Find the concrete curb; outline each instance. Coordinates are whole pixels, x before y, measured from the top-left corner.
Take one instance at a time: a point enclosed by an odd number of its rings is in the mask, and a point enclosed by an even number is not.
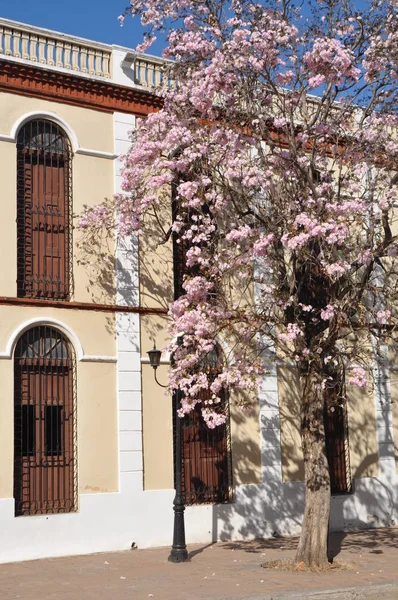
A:
[[[365,600],[367,599],[376,600],[376,598],[386,598],[386,600],[393,600],[398,599],[398,581],[381,584],[372,584],[333,589],[308,591],[310,590],[304,590],[300,592],[286,593],[281,592],[275,593],[268,593],[260,595],[250,596],[241,600]]]

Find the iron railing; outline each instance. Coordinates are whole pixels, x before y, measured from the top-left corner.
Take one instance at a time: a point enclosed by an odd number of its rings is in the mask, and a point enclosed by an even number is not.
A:
[[[17,344],[14,359],[14,490],[15,516],[73,512],[77,506],[77,474],[76,461],[77,443],[76,420],[76,368],[74,351],[70,343],[62,333],[53,327],[44,325],[29,329],[22,335]]]
[[[183,418],[182,428],[183,490],[187,505],[210,503],[227,503],[232,501],[233,492],[232,481],[231,441],[230,428],[229,401],[225,398],[222,409],[227,418],[226,423],[211,429],[206,425],[201,413],[202,403],[196,405],[193,411]]]
[[[345,395],[341,394],[339,386],[326,388],[325,393],[324,418],[326,451],[329,467],[331,491],[332,494],[343,494],[352,492],[352,483],[349,452],[349,445],[347,413],[347,406]]]

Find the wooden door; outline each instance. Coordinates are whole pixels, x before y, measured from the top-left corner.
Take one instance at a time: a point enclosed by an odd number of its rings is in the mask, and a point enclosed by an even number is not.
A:
[[[52,337],[50,344],[44,339],[39,340],[40,356],[32,355],[32,351],[15,358],[15,461],[14,486],[17,515],[58,513],[71,511],[74,506],[74,463],[73,440],[73,387],[72,366],[67,359],[55,357],[51,343],[56,343]]]
[[[226,423],[213,429],[209,429],[204,421],[201,412],[201,404],[198,404],[189,416],[184,417],[183,426],[183,472],[184,490],[187,504],[212,502],[219,503],[228,501],[230,489],[229,466],[230,459],[229,455],[228,432]]]
[[[26,295],[37,297],[63,298],[67,296],[68,258],[67,253],[67,205],[65,195],[66,184],[64,160],[57,155],[39,156],[27,152],[25,166],[25,212],[26,216],[25,241],[25,285]]]

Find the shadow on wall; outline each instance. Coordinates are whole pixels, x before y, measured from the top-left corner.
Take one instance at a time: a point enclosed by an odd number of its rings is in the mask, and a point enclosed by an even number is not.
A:
[[[243,485],[237,485],[233,504],[216,505],[213,508],[213,539],[224,541],[240,539],[268,538],[292,535],[297,535],[300,529],[304,503],[304,485],[300,482],[282,482],[280,457],[279,414],[274,411],[267,416],[267,412],[261,414],[261,426],[262,470],[261,483],[249,484],[255,477],[259,451],[257,441],[247,437],[239,439],[239,456],[235,458],[235,471],[238,471]],[[237,427],[239,428],[239,415],[234,415]]]
[[[213,540],[218,539],[222,541],[259,538],[277,538],[281,536],[299,535],[303,512],[305,491],[303,483],[298,480],[302,477],[303,469],[298,459],[302,456],[300,444],[300,406],[297,400],[297,391],[293,384],[284,387],[285,398],[278,411],[268,405],[265,399],[261,417],[262,457],[262,483],[237,486],[235,503],[213,506]],[[394,462],[392,471],[379,470],[379,455],[376,431],[376,419],[373,389],[367,398],[361,394],[351,405],[349,446],[350,452],[350,467],[353,478],[353,493],[331,496],[330,532],[346,530],[361,530],[395,526],[397,510],[397,482]],[[250,480],[253,470],[253,459],[258,449],[252,439],[240,440],[239,470],[243,480]],[[394,447],[389,424],[389,405],[382,406],[384,442]],[[339,553],[345,534],[331,535],[330,559]],[[270,539],[258,548],[273,546]],[[391,543],[396,543],[396,537],[391,532]],[[281,441],[279,423],[283,423]],[[369,533],[369,540],[375,540],[373,534]],[[377,553],[377,542],[368,542],[374,544]],[[298,541],[291,541],[294,547]],[[390,537],[387,531],[384,537]]]
[[[76,249],[76,259],[77,265],[85,272],[86,288],[86,292],[91,296],[91,301],[98,304],[103,303],[113,303],[115,295],[115,268],[116,264],[114,255],[113,242],[110,238],[104,237],[88,235],[81,231],[77,230],[76,237],[78,237],[75,245]]]

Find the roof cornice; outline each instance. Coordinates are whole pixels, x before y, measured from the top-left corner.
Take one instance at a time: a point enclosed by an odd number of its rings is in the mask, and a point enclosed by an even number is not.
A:
[[[41,98],[45,100],[75,105],[105,112],[123,112],[145,117],[150,113],[159,110],[164,102],[161,98],[147,91],[119,85],[106,80],[92,79],[56,71],[41,69],[29,64],[11,61],[1,58],[0,63],[0,91]]]

